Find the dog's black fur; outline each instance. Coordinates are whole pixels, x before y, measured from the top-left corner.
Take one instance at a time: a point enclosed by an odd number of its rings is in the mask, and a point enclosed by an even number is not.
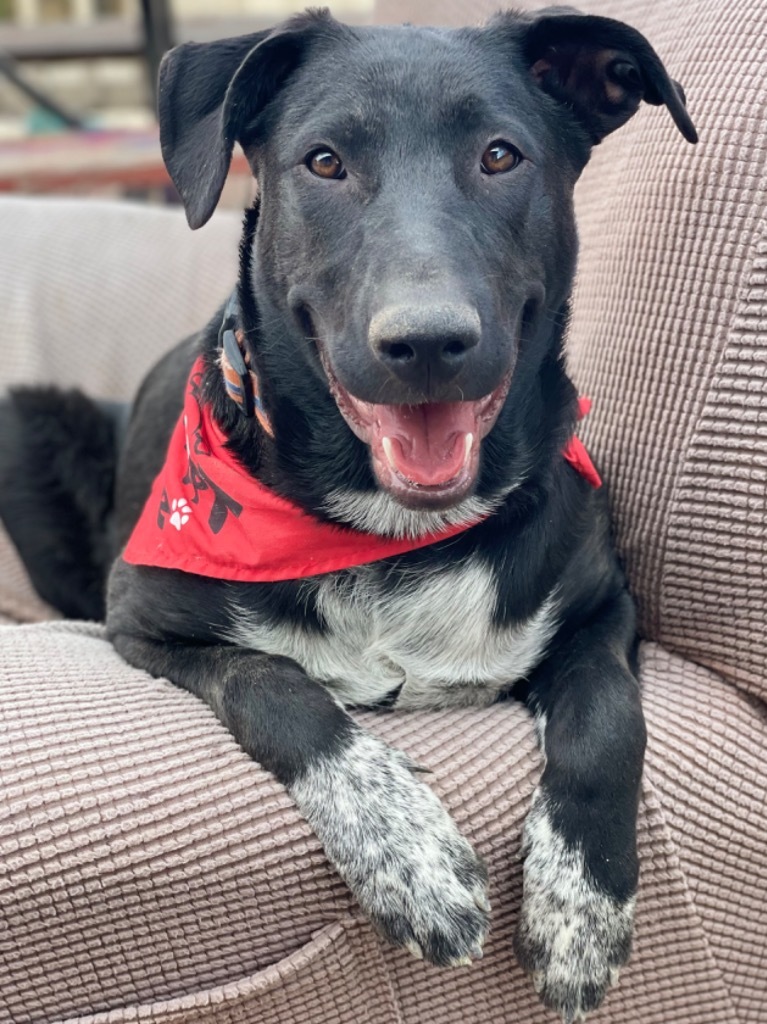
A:
[[[3,493],[0,511],[37,591],[50,604],[72,618],[103,619],[105,612],[105,580],[115,556],[114,539],[105,527],[113,507],[116,472],[116,410],[101,408],[77,391],[52,388],[18,388],[0,406],[0,477]]]
[[[598,1005],[629,953],[637,870],[635,826],[645,735],[634,663],[634,611],[610,541],[605,492],[595,490],[560,457],[575,422],[576,395],[564,369],[562,342],[577,255],[571,192],[593,145],[633,115],[641,100],[666,105],[687,140],[696,141],[682,94],[644,38],[624,24],[557,8],[530,15],[508,12],[479,29],[347,28],[321,12],[309,12],[270,32],[171,51],[159,82],[163,152],[194,228],[205,222],[216,207],[235,141],[241,142],[259,182],[260,208],[246,215],[239,285],[240,322],[274,430],[274,440],[227,397],[217,359],[218,313],[205,331],[168,354],[146,380],[135,404],[116,487],[117,546],[127,539],[161,464],[195,355],[205,353],[204,391],[233,451],[254,476],[316,516],[394,534],[426,532],[436,524],[493,510],[483,521],[453,539],[356,570],[282,584],[232,583],[116,561],[109,586],[107,625],[110,637],[125,659],[202,697],[252,756],[288,787],[367,913],[387,937],[440,965],[479,956],[488,922],[484,867],[401,755],[361,732],[339,702],[407,707],[490,702],[513,693],[536,714],[546,766],[526,827],[525,893],[515,948],[546,1002],[570,1020]],[[452,481],[420,487],[381,456],[380,426],[354,419],[363,402],[398,408],[476,402],[497,394],[497,420]],[[43,565],[19,523],[20,509],[6,501],[2,513],[46,596],[70,612],[93,615],[92,584],[105,565],[91,522],[77,552],[66,605],[62,572]],[[44,484],[33,475],[41,446],[29,432],[28,397],[17,396],[4,414],[15,422],[13,444],[2,456],[2,474],[28,497]],[[319,152],[338,170],[336,177],[319,177],[311,158]],[[58,495],[58,519],[72,524],[71,499]]]

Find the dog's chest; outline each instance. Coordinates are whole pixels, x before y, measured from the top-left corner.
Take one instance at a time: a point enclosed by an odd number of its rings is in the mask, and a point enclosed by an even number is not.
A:
[[[400,578],[394,583],[374,565],[320,579],[312,596],[323,628],[265,621],[239,606],[235,614],[231,637],[239,645],[295,659],[312,678],[326,683],[347,704],[371,705],[397,693],[395,706],[408,708],[490,704],[500,690],[529,673],[542,657],[557,624],[554,598],[547,599],[529,620],[509,626],[497,626],[494,621],[497,593],[493,573],[486,565],[476,562],[429,574]]]

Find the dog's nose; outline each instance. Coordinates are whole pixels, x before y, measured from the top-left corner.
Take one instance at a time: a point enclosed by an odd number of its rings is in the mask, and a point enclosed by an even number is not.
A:
[[[448,382],[456,376],[462,367],[468,352],[480,342],[481,326],[478,313],[470,306],[454,304],[391,306],[376,313],[370,322],[369,343],[376,357],[395,375],[406,383],[428,390],[431,386]]]

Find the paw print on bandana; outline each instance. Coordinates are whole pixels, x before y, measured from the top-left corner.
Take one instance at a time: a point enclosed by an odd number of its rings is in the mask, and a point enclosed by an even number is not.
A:
[[[171,505],[171,513],[169,521],[176,529],[180,531],[182,526],[187,523],[191,515],[192,510],[185,498],[179,499],[173,499]]]

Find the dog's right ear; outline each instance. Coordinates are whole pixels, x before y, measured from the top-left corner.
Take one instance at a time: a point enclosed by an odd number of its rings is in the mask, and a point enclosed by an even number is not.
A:
[[[275,29],[205,44],[187,43],[173,49],[165,55],[160,68],[158,98],[161,149],[166,166],[183,202],[190,227],[197,228],[206,223],[216,207],[229,169],[234,145],[243,131],[263,110],[292,72],[300,65],[312,37],[318,32],[336,24],[326,10],[314,10],[290,19]]]

